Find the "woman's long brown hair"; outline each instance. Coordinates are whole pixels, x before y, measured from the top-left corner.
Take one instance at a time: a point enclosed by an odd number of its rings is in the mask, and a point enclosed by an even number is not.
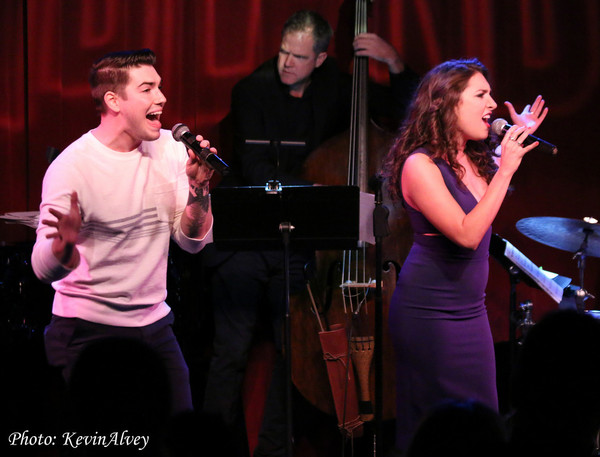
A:
[[[388,190],[392,198],[401,200],[401,172],[404,162],[411,153],[420,147],[425,147],[430,153],[432,159],[442,159],[448,162],[455,171],[460,180],[464,174],[464,170],[457,160],[458,149],[457,142],[457,122],[456,107],[469,80],[477,71],[487,78],[488,73],[486,67],[476,59],[452,60],[443,63],[434,68],[425,75],[416,91],[407,117],[400,128],[399,133],[384,162],[381,174],[387,181]],[[485,178],[489,184],[497,168],[493,158],[493,143],[487,141],[467,141],[465,152],[475,166],[478,174]]]

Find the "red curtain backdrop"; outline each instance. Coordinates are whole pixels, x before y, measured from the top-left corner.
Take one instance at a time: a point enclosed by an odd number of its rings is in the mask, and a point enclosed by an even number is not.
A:
[[[227,141],[218,125],[228,113],[231,89],[236,82],[278,51],[281,25],[293,11],[306,8],[322,12],[337,32],[329,51],[345,65],[350,61],[351,9],[343,0],[2,0],[0,7],[0,70],[2,85],[0,112],[1,173],[0,212],[38,210],[42,178],[47,167],[46,148],[62,149],[98,122],[86,84],[90,63],[107,52],[116,50],[149,47],[155,50],[168,101],[163,118],[165,129],[180,121],[187,124],[192,131],[204,134],[227,155]],[[538,265],[572,279],[579,285],[577,266],[570,253],[551,248],[526,238],[516,230],[515,223],[522,218],[536,216],[575,218],[593,216],[600,219],[600,149],[597,138],[600,100],[600,7],[597,0],[374,0],[369,28],[395,45],[411,66],[421,74],[446,59],[476,56],[488,66],[500,118],[509,116],[501,102],[511,100],[519,110],[541,93],[552,111],[537,134],[560,147],[558,157],[547,157],[531,151],[513,180],[515,191],[507,199],[494,225],[495,232],[507,239]],[[495,339],[500,342],[508,338],[509,276],[495,261],[491,261],[488,306]],[[557,306],[542,292],[520,284],[517,293],[519,301],[533,300],[536,317]],[[33,240],[33,229],[0,223],[0,245]],[[589,257],[585,274],[585,287],[600,298],[600,259]],[[371,64],[373,77],[385,82],[385,68]]]

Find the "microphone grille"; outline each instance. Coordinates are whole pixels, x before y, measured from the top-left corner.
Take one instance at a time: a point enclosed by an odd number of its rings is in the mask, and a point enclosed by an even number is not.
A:
[[[171,131],[173,136],[176,141],[180,141],[183,134],[190,131],[188,127],[184,124],[182,123],[178,123],[173,126]]]
[[[499,118],[492,122],[491,129],[496,135],[501,136],[504,134],[503,129],[508,123],[505,119]]]

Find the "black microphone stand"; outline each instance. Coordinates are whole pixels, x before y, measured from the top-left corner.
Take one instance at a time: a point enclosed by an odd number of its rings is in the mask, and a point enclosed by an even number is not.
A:
[[[382,349],[383,341],[383,301],[382,288],[383,266],[383,238],[390,234],[388,223],[389,209],[383,205],[382,178],[377,175],[371,181],[371,186],[375,193],[375,207],[373,211],[373,229],[375,240],[375,272],[376,278],[375,299],[375,324],[374,341],[375,345],[374,354],[375,376],[375,407],[374,411],[375,421],[375,429],[374,456],[383,456],[383,422],[382,418],[383,400],[383,382],[382,378],[383,370],[383,353]]]

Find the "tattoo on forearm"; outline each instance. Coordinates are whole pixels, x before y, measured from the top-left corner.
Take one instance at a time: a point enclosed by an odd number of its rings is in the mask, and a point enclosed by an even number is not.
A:
[[[197,185],[194,183],[190,183],[189,185],[190,193],[193,197],[204,196],[208,194],[208,183],[199,185]]]
[[[195,204],[199,204],[201,208],[207,211],[209,202],[209,188],[208,184],[197,186],[194,184],[190,183],[189,188],[188,205]]]
[[[188,215],[188,227],[186,231],[188,236],[195,237],[200,233],[201,233],[205,223],[206,217],[210,207],[210,202],[209,185],[208,182],[206,184],[198,186],[194,184],[190,183],[187,207],[186,211]]]

